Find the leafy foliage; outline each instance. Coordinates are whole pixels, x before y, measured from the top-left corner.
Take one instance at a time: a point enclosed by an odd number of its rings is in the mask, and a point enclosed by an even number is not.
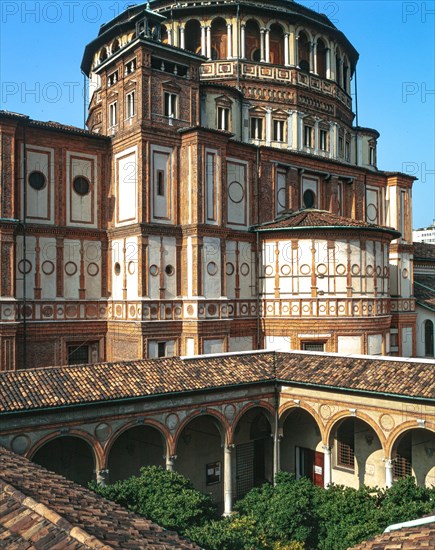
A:
[[[141,475],[106,487],[93,484],[92,488],[108,499],[113,500],[135,512],[148,518],[167,528],[175,529],[208,550],[345,550],[383,531],[389,524],[414,519],[433,512],[435,508],[435,488],[418,487],[412,477],[402,479],[394,483],[391,489],[382,489],[363,487],[357,490],[347,487],[333,485],[327,490],[315,486],[306,478],[296,480],[293,475],[281,472],[277,475],[275,486],[268,484],[252,490],[235,505],[235,512],[231,517],[218,519],[215,507],[210,497],[197,492],[188,480],[176,472],[169,472],[157,467],[147,467],[141,469]]]
[[[107,499],[114,501],[140,515],[144,516],[166,528],[183,532],[189,527],[201,524],[217,517],[216,508],[210,496],[205,495],[194,489],[192,483],[179,473],[172,471],[167,471],[158,466],[141,467],[141,474],[108,486],[93,485],[92,488]]]

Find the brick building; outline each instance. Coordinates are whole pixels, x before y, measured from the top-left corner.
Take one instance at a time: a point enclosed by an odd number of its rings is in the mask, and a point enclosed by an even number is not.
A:
[[[355,126],[350,86],[359,55],[349,41],[326,17],[291,1],[216,2],[204,5],[188,0],[181,5],[159,0],[129,8],[100,29],[98,36],[86,47],[82,64],[90,89],[88,131],[52,123],[37,122],[21,114],[0,113],[1,182],[0,201],[0,365],[4,369],[258,349],[279,350],[299,349],[409,356],[416,355],[416,317],[413,290],[413,253],[411,219],[411,193],[413,178],[400,173],[379,171],[376,166],[377,130]]]

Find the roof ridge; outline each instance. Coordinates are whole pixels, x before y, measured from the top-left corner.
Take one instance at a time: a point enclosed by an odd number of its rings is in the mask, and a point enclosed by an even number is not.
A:
[[[60,515],[55,511],[44,504],[36,501],[33,498],[26,495],[12,485],[0,479],[0,489],[16,501],[30,510],[42,517],[62,531],[82,544],[89,548],[103,550],[112,550],[112,546],[108,545],[93,535],[90,534],[80,527],[74,526],[66,519]]]

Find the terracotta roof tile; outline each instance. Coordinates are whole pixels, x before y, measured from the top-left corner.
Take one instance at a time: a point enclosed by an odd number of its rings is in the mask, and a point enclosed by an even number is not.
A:
[[[399,233],[394,229],[368,223],[362,220],[357,220],[333,214],[327,211],[315,209],[305,209],[290,213],[286,213],[273,221],[267,222],[255,227],[254,230],[262,232],[262,231],[277,230],[281,229],[286,230],[299,230],[311,228],[352,228],[384,231],[398,235]]]
[[[358,545],[354,546],[352,550],[414,550],[435,548],[435,523],[431,523],[426,525],[410,528],[405,528],[380,535],[370,540],[364,542]]]
[[[414,244],[414,258],[418,260],[426,260],[435,261],[435,244],[416,242],[412,244]]]
[[[0,446],[0,548],[51,550],[55,548],[82,549],[89,548],[108,549],[112,548],[139,549],[199,549],[196,545],[146,519],[136,515],[88,490],[5,449]]]
[[[264,352],[216,355],[185,359],[177,358],[139,360],[122,363],[109,363],[64,367],[53,367],[0,373],[0,413],[91,403],[120,399],[142,398],[236,386],[278,380],[290,383],[342,388],[352,390],[431,398],[435,397],[435,370],[429,362],[347,357],[334,354],[294,352],[286,353]]]
[[[417,302],[424,307],[428,308],[435,311],[435,273],[428,275],[422,275],[415,273],[414,278],[414,294]]]

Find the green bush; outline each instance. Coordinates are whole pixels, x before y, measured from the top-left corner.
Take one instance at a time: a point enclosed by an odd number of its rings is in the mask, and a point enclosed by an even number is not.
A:
[[[108,499],[114,501],[136,513],[145,517],[168,529],[176,530],[182,533],[188,528],[211,520],[217,517],[216,507],[210,496],[205,495],[194,489],[192,483],[179,473],[172,471],[168,471],[156,466],[142,467],[140,476],[134,476],[126,480],[117,482],[112,485],[104,486],[93,484],[91,488]]]

